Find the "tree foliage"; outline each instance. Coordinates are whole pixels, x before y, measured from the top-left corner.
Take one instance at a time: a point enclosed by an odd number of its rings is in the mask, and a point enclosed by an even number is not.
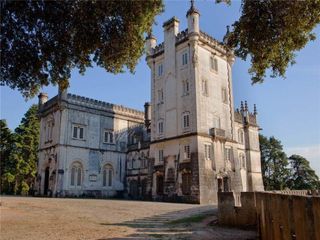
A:
[[[289,173],[289,171],[287,168],[288,162],[287,157],[284,151],[280,141],[273,137],[267,138],[261,135],[260,136],[260,146],[261,154],[262,172],[264,185],[266,190],[281,190],[285,188]]]
[[[320,183],[319,179],[314,170],[312,170],[307,159],[299,155],[293,155],[287,158],[280,141],[274,137],[268,138],[260,134],[259,138],[261,155],[262,173],[264,185],[266,190],[282,190],[287,188],[292,189],[300,189],[309,190],[320,189]]]
[[[230,47],[235,49],[235,54],[246,61],[248,54],[251,58],[251,68],[248,70],[252,77],[252,83],[263,82],[267,69],[271,70],[271,77],[275,77],[279,76],[284,77],[287,67],[295,62],[295,52],[301,49],[311,40],[315,40],[315,35],[311,32],[320,21],[320,0],[306,0],[308,1],[294,0],[287,1],[279,0],[242,0],[242,13],[240,19],[233,24],[233,30],[226,35],[227,43]]]
[[[78,0],[68,1],[33,1],[29,0],[21,1],[10,1],[6,0],[1,2],[1,77],[0,84],[19,90],[24,96],[31,97],[35,95],[41,86],[52,84],[58,84],[62,89],[67,88],[72,68],[77,68],[82,75],[87,68],[92,66],[92,62],[112,73],[120,73],[126,66],[132,73],[139,58],[143,54],[144,40],[144,34],[150,30],[155,17],[162,9],[162,0],[138,1],[118,1],[114,0],[104,1],[82,1]]]
[[[6,154],[1,156],[1,165],[2,169],[1,176],[2,183],[1,184],[1,188],[3,192],[13,194],[27,194],[33,184],[36,171],[37,157],[37,151],[39,143],[40,131],[40,124],[37,115],[37,105],[31,106],[22,119],[20,125],[16,128],[14,133],[8,134],[8,131],[1,131],[1,141],[4,140],[8,145]],[[1,128],[6,129],[1,121]],[[1,144],[1,154],[3,149]]]
[[[308,189],[312,190],[316,189],[320,189],[320,182],[318,177],[315,172],[310,166],[309,161],[303,157],[299,155],[293,155],[289,157],[289,161],[291,170],[291,175],[288,183],[290,188],[295,189]]]

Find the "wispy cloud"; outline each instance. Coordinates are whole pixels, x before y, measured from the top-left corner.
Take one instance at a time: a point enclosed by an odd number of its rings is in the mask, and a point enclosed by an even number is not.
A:
[[[320,177],[320,144],[315,144],[317,145],[313,145],[301,147],[293,147],[285,148],[285,152],[287,153],[288,157],[292,155],[293,154],[297,154],[302,156],[309,160],[311,166],[316,172],[319,177]]]

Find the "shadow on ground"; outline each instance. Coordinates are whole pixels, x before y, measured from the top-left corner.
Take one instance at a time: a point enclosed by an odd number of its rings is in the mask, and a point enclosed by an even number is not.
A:
[[[212,239],[257,239],[257,235],[255,231],[242,230],[233,228],[223,227],[217,225],[217,208],[214,206],[198,206],[200,207],[185,210],[175,211],[164,214],[119,223],[101,223],[101,225],[108,226],[123,226],[135,229],[135,233],[129,235],[125,237],[115,238],[100,238],[97,240],[108,240],[112,239],[116,240],[161,239],[174,239],[178,240],[195,239],[211,240]]]

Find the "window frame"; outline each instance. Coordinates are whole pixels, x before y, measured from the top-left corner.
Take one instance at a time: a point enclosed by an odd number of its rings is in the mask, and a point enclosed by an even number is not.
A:
[[[76,124],[72,124],[72,139],[79,140],[85,140],[85,127],[84,125]],[[81,129],[82,131],[82,138],[81,135]],[[75,130],[76,128],[76,132]]]
[[[111,130],[107,130],[105,129],[103,133],[103,143],[108,144],[115,144],[114,137],[114,132]],[[107,139],[106,137],[107,135]]]
[[[182,127],[183,131],[188,131],[190,128],[190,112],[184,112],[182,115]]]
[[[187,60],[189,60],[188,57],[188,52],[186,51],[184,51],[181,56],[182,56],[182,65],[183,67],[188,65],[189,61]]]

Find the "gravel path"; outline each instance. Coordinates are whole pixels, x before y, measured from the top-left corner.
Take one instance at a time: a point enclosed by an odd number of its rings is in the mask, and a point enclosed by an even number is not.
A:
[[[41,198],[9,197],[1,197],[1,232],[0,239],[26,239],[30,240],[47,239],[94,239],[98,240],[111,239],[254,239],[255,234],[254,232],[211,226],[207,223],[214,221],[217,209],[213,206],[151,202],[115,200],[73,199]],[[205,220],[195,223],[190,223],[168,224],[170,221],[200,214],[208,214],[209,216]]]

